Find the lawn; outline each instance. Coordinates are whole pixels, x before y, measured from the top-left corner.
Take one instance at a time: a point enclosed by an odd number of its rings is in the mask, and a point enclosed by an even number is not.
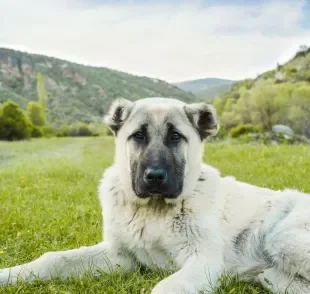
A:
[[[97,196],[97,186],[103,170],[111,164],[113,159],[113,138],[86,138],[40,139],[27,142],[0,142],[0,268],[27,262],[48,251],[70,249],[95,243],[101,240],[102,232],[102,221],[100,208]],[[276,189],[287,187],[300,189],[310,193],[310,148],[303,146],[262,146],[213,144],[207,144],[204,157],[206,161],[220,169],[222,173],[234,175],[239,180]],[[39,282],[32,285],[23,284],[13,287],[0,288],[0,293],[121,293],[150,293],[151,288],[168,273],[137,272],[129,274],[102,275],[99,279],[87,276],[64,281],[55,280],[48,283]],[[222,287],[216,293],[243,294],[268,293],[257,286],[224,279]]]

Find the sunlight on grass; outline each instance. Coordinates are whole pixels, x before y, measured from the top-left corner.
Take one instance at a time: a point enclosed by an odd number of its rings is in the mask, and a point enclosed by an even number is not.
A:
[[[44,139],[12,143],[0,142],[0,267],[6,267],[30,261],[47,251],[70,249],[99,242],[102,236],[102,220],[99,202],[97,198],[97,187],[103,171],[112,163],[114,149],[113,138],[65,138],[63,139]],[[309,169],[310,165],[310,148],[303,146],[276,146],[268,147],[262,146],[207,144],[204,157],[206,161],[220,169],[222,173],[234,175],[239,180],[280,190],[285,187],[298,188],[310,193]],[[162,272],[137,272],[129,274],[102,275],[100,278],[84,277],[63,281],[55,280],[48,283],[22,284],[15,287],[0,288],[0,293],[149,293],[153,286],[169,273]],[[268,293],[257,286],[243,283],[228,277],[223,279],[222,287],[215,293],[246,294]]]

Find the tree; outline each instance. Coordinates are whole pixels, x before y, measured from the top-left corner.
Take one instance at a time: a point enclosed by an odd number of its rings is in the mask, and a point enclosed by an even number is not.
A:
[[[47,93],[46,91],[44,78],[42,74],[40,73],[38,73],[37,76],[37,92],[39,103],[42,109],[44,118],[46,121],[46,111],[47,97]]]
[[[238,100],[234,108],[236,112],[240,117],[241,123],[246,124],[252,123],[252,119],[251,106],[252,108],[251,102],[250,95],[249,91],[245,91]]]
[[[9,100],[3,107],[0,116],[0,139],[5,140],[9,140],[9,141],[26,139],[30,137],[31,125],[27,118],[17,104]]]
[[[220,97],[216,98],[212,101],[212,103],[215,108],[218,115],[221,115],[225,108],[225,100]]]
[[[35,102],[31,101],[33,102],[29,102],[27,106],[27,114],[29,119],[32,123],[34,126],[38,126],[41,127],[45,125],[46,121],[45,117],[44,112],[41,105],[39,103]]]
[[[292,94],[290,111],[289,116],[292,125],[295,130],[301,134],[306,136],[310,138],[310,86],[305,84],[295,88]]]
[[[279,114],[280,110],[283,106],[279,97],[276,86],[269,86],[268,85],[264,86],[256,87],[251,94],[251,99],[253,110],[253,122],[256,124],[262,125],[265,130],[271,130],[272,126],[279,121]]]

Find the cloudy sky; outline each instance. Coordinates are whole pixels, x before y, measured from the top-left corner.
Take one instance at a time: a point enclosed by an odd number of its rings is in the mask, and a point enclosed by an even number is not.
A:
[[[48,0],[0,0],[0,46],[24,50],[58,57],[85,64],[108,67],[136,74],[164,79],[171,82],[206,77],[216,77],[238,79],[254,76],[275,66],[277,62],[283,62],[292,56],[300,44],[310,44],[310,1],[288,0],[270,1],[238,0],[199,0]]]

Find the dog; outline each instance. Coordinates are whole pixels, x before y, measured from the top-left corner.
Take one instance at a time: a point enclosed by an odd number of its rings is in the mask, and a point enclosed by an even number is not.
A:
[[[228,272],[244,280],[258,282],[275,293],[310,293],[310,195],[294,190],[276,191],[240,182],[232,177],[223,177],[218,170],[202,162],[205,138],[216,135],[219,128],[216,112],[212,106],[204,103],[187,104],[171,98],[153,98],[140,99],[134,102],[124,99],[118,99],[111,106],[105,120],[115,135],[115,163],[105,171],[99,186],[99,198],[102,206],[104,223],[103,242],[95,245],[72,250],[46,253],[37,259],[22,265],[0,270],[0,284],[15,284],[18,280],[31,282],[37,279],[49,280],[55,277],[65,278],[86,272],[96,274],[97,270],[108,272],[121,270],[131,271],[141,266],[156,270],[160,268],[174,270],[174,273],[161,281],[152,289],[152,294],[198,293],[202,290],[211,291],[219,286],[221,274]]]

